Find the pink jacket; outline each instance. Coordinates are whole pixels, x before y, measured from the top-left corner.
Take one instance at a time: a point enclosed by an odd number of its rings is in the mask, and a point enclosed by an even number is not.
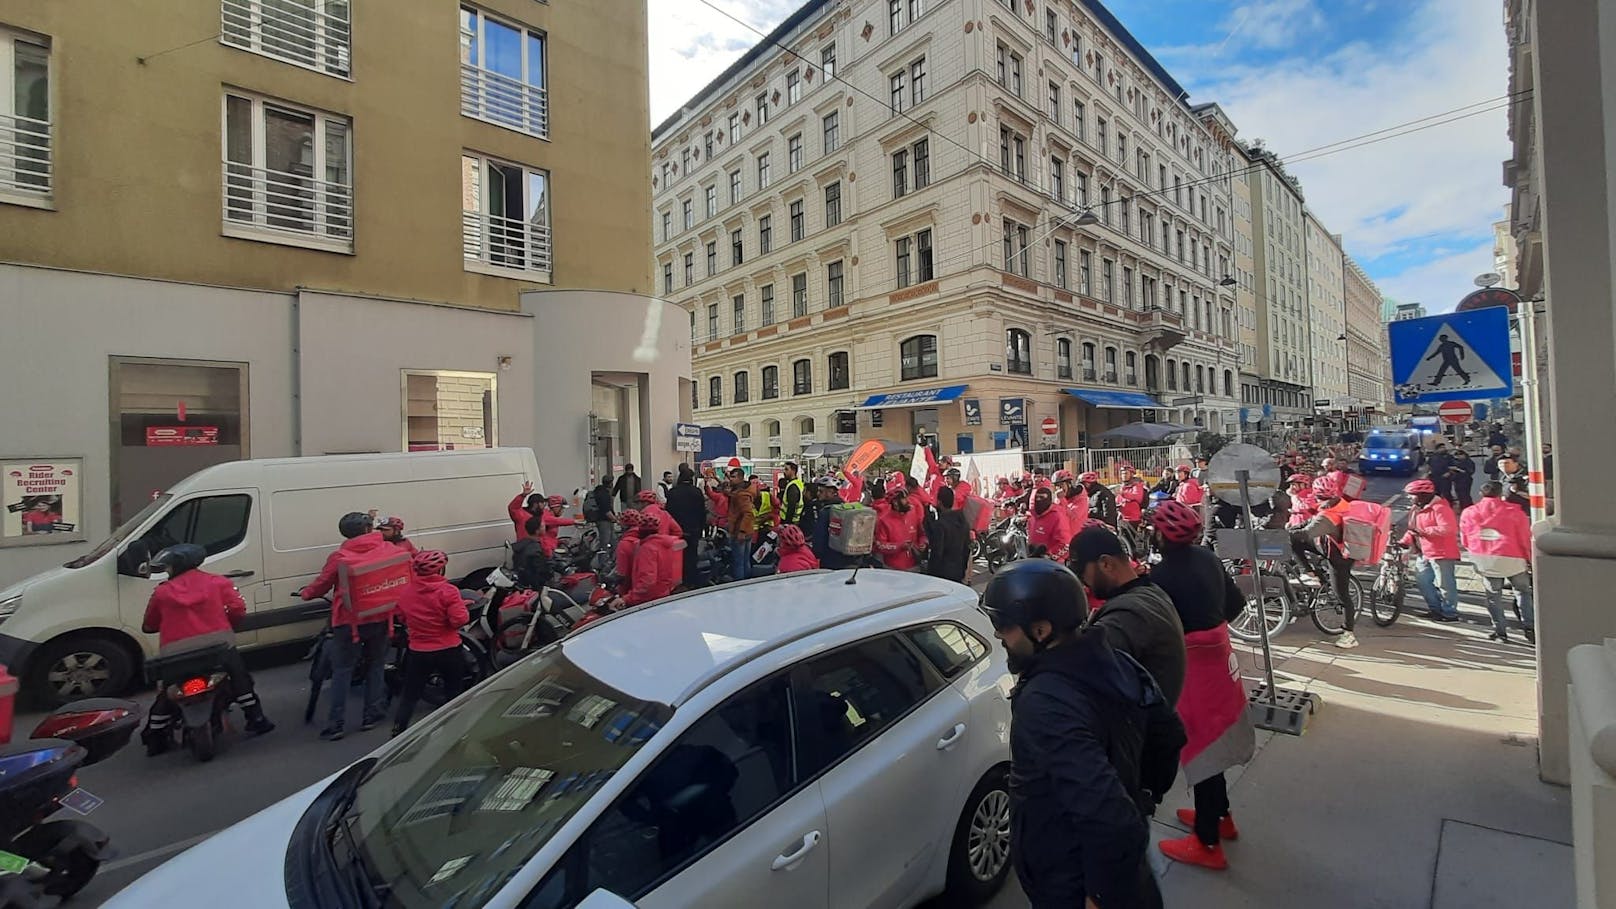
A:
[[[1070,526],[1066,509],[1060,505],[1052,503],[1048,510],[1041,514],[1030,509],[1027,516],[1027,542],[1029,546],[1045,546],[1048,556],[1058,561],[1065,561],[1073,534]]]
[[[1200,505],[1204,500],[1205,492],[1199,481],[1192,477],[1178,484],[1173,497],[1185,505]]]
[[[1475,554],[1510,557],[1531,560],[1532,546],[1530,520],[1521,509],[1499,498],[1485,497],[1462,512],[1460,522],[1464,547]]]
[[[1445,499],[1437,497],[1429,504],[1415,512],[1412,518],[1410,536],[1417,540],[1420,552],[1425,558],[1435,560],[1456,560],[1460,558],[1458,522],[1449,503]]]

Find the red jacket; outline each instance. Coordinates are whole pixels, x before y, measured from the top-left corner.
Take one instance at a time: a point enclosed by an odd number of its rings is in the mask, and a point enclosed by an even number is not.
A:
[[[1459,526],[1450,504],[1444,498],[1438,497],[1413,514],[1410,524],[1410,533],[1405,536],[1405,543],[1411,537],[1418,542],[1419,549],[1424,558],[1436,560],[1456,560],[1460,558],[1459,543]]]
[[[846,482],[840,487],[840,497],[843,502],[856,502],[861,500],[864,487],[864,480],[862,475],[855,474],[846,477]]]
[[[408,646],[411,651],[435,651],[456,647],[460,644],[458,630],[470,620],[468,610],[458,588],[442,576],[428,578],[416,576],[401,597],[398,608],[408,632]]]
[[[1119,510],[1119,516],[1122,521],[1137,522],[1142,519],[1143,507],[1149,495],[1147,487],[1141,482],[1122,484],[1116,494]]]
[[[246,614],[245,602],[229,579],[199,569],[193,569],[157,585],[150,598],[143,620],[143,632],[159,634],[160,648],[194,637],[221,632],[232,633],[234,627]]]
[[[648,504],[642,509],[642,513],[655,516],[658,521],[658,533],[684,538],[684,533],[682,528],[662,504]]]
[[[1191,477],[1178,484],[1173,497],[1180,502],[1187,505],[1200,505],[1204,501],[1205,495],[1204,489],[1199,480]]]
[[[541,550],[546,557],[552,556],[559,543],[559,532],[558,528],[575,526],[579,523],[577,519],[560,517],[545,509],[539,515],[542,525],[539,541]]]
[[[953,510],[963,510],[966,502],[968,498],[974,495],[974,491],[970,483],[962,479],[951,487],[954,498]]]
[[[873,550],[881,556],[886,567],[903,570],[913,569],[919,563],[914,550],[923,549],[926,544],[923,522],[925,509],[912,502],[906,512],[900,512],[891,507],[878,508]]]
[[[402,538],[393,542],[394,546],[412,555],[416,554],[419,550],[408,538]]]
[[[339,566],[346,563],[350,566],[365,564],[397,553],[399,548],[384,540],[380,532],[374,531],[344,541],[329,557],[317,578],[299,593],[304,600],[316,599],[330,592],[333,607],[332,616],[332,626],[350,626],[358,624],[355,617],[344,601],[341,587],[337,583]]]
[[[637,533],[629,533],[622,536],[617,545],[614,555],[614,573],[618,580],[618,590],[620,594],[628,591],[632,583],[634,560],[642,538]]]
[[[705,491],[712,508],[713,517],[709,522],[715,526],[727,526],[727,518],[729,503],[729,497],[720,489],[709,488]]]
[[[516,541],[529,538],[526,528],[526,524],[534,515],[525,508],[525,501],[528,496],[519,492],[508,504],[508,514],[514,525]]]
[[[803,546],[793,549],[781,548],[778,569],[780,574],[818,569],[820,565],[819,560],[808,546]]]
[[[1089,496],[1086,490],[1079,489],[1074,495],[1058,498],[1055,504],[1065,509],[1070,534],[1074,534],[1080,531],[1089,516]]]
[[[1027,536],[1028,546],[1044,546],[1048,555],[1058,561],[1065,561],[1072,536],[1065,508],[1056,504],[1052,504],[1043,514],[1037,513],[1035,509],[1028,512],[1027,527]]]
[[[624,603],[631,606],[650,602],[670,595],[682,580],[683,550],[687,544],[682,538],[660,533],[655,533],[642,539],[633,559],[632,583],[628,592],[623,595]]]
[[[1463,511],[1460,519],[1465,547],[1474,555],[1511,557],[1532,561],[1532,533],[1530,518],[1516,506],[1498,498],[1485,497]]]

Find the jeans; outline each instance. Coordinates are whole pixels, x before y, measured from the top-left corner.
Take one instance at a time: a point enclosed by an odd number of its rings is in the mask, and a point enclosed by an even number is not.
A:
[[[611,549],[614,539],[614,525],[612,521],[606,520],[594,521],[600,545],[604,548]]]
[[[749,537],[731,537],[730,543],[732,566],[732,580],[742,580],[748,578],[751,562],[752,544]]]
[[[1445,617],[1452,618],[1458,616],[1458,595],[1456,575],[1457,560],[1419,558],[1415,566],[1415,579],[1430,611]],[[1438,591],[1436,576],[1440,571],[1443,591]]]
[[[384,674],[388,641],[389,621],[380,621],[357,625],[357,641],[352,626],[335,626],[330,637],[332,672],[331,681],[331,702],[327,727],[334,729],[343,729],[353,673],[362,653],[368,662],[363,685],[363,704],[362,721],[374,721],[384,716],[386,696]]]
[[[1497,577],[1483,577],[1487,586],[1486,595],[1486,605],[1497,632],[1502,633],[1506,631],[1506,621],[1502,606],[1502,591],[1503,585],[1506,579],[1515,590],[1523,625],[1529,629],[1535,628],[1535,621],[1532,597],[1531,573],[1524,571],[1507,578]]]
[[[465,665],[460,646],[431,651],[409,651],[405,659],[405,668],[400,699],[395,712],[395,729],[402,730],[408,726],[416,705],[432,673],[437,672],[442,679],[447,701],[457,696],[465,689]]]

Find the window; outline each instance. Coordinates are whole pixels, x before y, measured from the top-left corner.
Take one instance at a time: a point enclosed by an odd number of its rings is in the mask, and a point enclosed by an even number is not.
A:
[[[789,203],[788,212],[788,218],[790,237],[791,242],[801,241],[805,236],[804,213],[804,205],[803,200],[799,199]]]
[[[934,276],[931,229],[920,230],[915,234],[916,256],[916,273],[918,281],[923,282],[932,280]]]
[[[1084,295],[1092,295],[1091,286],[1091,264],[1092,257],[1090,252],[1086,250],[1079,250],[1079,292]]]
[[[901,288],[908,287],[913,283],[911,268],[911,239],[907,237],[899,237],[895,242],[897,281],[897,286]]]
[[[1064,289],[1069,288],[1068,277],[1068,244],[1062,240],[1054,240],[1053,268],[1054,272],[1053,278],[1056,285]]]
[[[1182,378],[1182,387],[1184,391],[1189,392],[1191,385],[1191,365],[1187,362],[1181,362]]]
[[[1064,201],[1064,183],[1063,160],[1058,157],[1052,157],[1050,164],[1050,196],[1059,201]]]
[[[733,404],[746,403],[749,399],[749,374],[744,371],[733,374]]]
[[[827,264],[827,307],[834,308],[843,304],[843,262],[839,260]]]
[[[1225,370],[1223,376],[1224,397],[1233,397],[1233,370]]]
[[[1107,346],[1104,351],[1104,362],[1105,368],[1104,377],[1105,381],[1112,383],[1116,383],[1118,378],[1117,371],[1117,348]]]
[[[904,111],[907,98],[907,75],[902,69],[889,77],[889,107],[894,114]]]
[[[1114,261],[1105,257],[1102,261],[1102,276],[1101,299],[1110,302],[1114,300]]]
[[[732,316],[733,334],[740,334],[745,332],[745,295],[735,295],[732,300]]]
[[[814,659],[806,664],[803,699],[793,717],[801,733],[796,737],[799,748],[798,773],[804,777],[815,775],[871,741],[942,684],[928,673],[921,657],[895,635],[887,635]]]
[[[1094,381],[1096,377],[1095,360],[1096,351],[1095,346],[1092,342],[1084,342],[1082,346],[1082,361],[1083,379],[1087,381]]]
[[[729,173],[729,203],[732,207],[740,201],[743,192],[741,172],[738,169]]]
[[[341,251],[352,251],[353,219],[350,126],[346,118],[291,106],[253,96],[231,93],[225,95],[225,234],[256,239],[277,239]],[[548,222],[543,172],[533,172],[533,198],[543,212],[528,212],[529,193],[522,168],[470,158],[465,173],[479,208],[468,214],[468,235],[467,258],[472,258],[471,238],[498,244],[499,254],[520,269],[528,259],[529,230],[535,231],[544,269],[548,270],[549,242],[547,223],[531,224],[533,214]],[[14,167],[17,177],[33,181],[49,172],[39,170],[39,158],[17,153],[15,157],[0,155],[0,180]],[[44,91],[44,83],[31,81],[28,86],[18,83],[16,90]],[[29,78],[20,64],[6,74]],[[14,41],[11,48],[23,47],[26,55],[33,46]],[[486,243],[476,249],[480,256],[491,251]],[[481,191],[486,174],[487,195]]]
[[[1072,355],[1072,342],[1068,339],[1062,338],[1057,340],[1056,345],[1057,378],[1063,380],[1071,380],[1073,376]]]
[[[911,101],[912,105],[918,105],[925,101],[927,88],[926,71],[926,62],[924,57],[911,62],[909,70],[910,78]]]
[[[1057,15],[1054,9],[1045,7],[1045,38],[1052,43],[1058,42],[1058,20]]]
[[[760,189],[766,187],[771,184],[770,163],[770,158],[769,153],[765,152],[757,157],[756,163],[758,178],[758,185]]]
[[[1128,139],[1126,134],[1119,131],[1117,137],[1117,160],[1119,163],[1126,164],[1127,159]]]
[[[837,226],[842,221],[840,181],[827,185],[824,190],[825,222],[827,228]]]
[[[836,71],[836,49],[834,44],[829,44],[822,48],[821,53],[821,68],[824,78],[827,82],[835,77]]]
[[[917,190],[929,185],[929,139],[923,138],[913,144],[912,148],[913,162],[913,187]]]
[[[757,125],[760,129],[767,124],[769,117],[769,104],[767,92],[757,95],[755,101],[755,106],[757,117]],[[731,138],[732,143],[738,139],[739,114],[731,114],[732,129],[734,133]]]
[[[1074,113],[1073,126],[1073,130],[1079,140],[1086,141],[1086,105],[1081,101],[1074,101],[1073,107]]]
[[[1102,155],[1109,155],[1108,130],[1108,122],[1106,118],[1102,117],[1097,117],[1096,122],[1096,144],[1099,150]]]
[[[51,121],[50,48],[47,39],[21,35],[0,29],[0,80],[0,119],[0,170],[0,193],[15,194],[32,201],[48,198],[52,188],[52,125]],[[346,158],[344,154],[344,184],[346,180]]]
[[[717,270],[717,251],[716,241],[705,244],[706,276],[711,277],[715,275]]]
[[[548,136],[546,77],[546,38],[542,33],[494,19],[474,8],[462,6],[460,13],[462,115],[486,120],[533,136]],[[231,6],[260,7],[260,22],[275,21],[268,8],[311,7],[321,0],[268,0],[262,3],[239,0],[224,0],[227,13]],[[347,74],[347,2],[320,4],[342,7],[341,74]],[[310,32],[288,28],[283,34],[310,42],[322,36]],[[310,58],[298,62],[315,65]]]
[[[721,377],[716,376],[709,378],[709,391],[708,398],[710,407],[717,407],[722,406],[722,392]]]
[[[837,352],[829,355],[828,362],[828,388],[832,391],[849,389],[850,385],[850,371],[849,354],[845,352]]]
[[[1022,57],[1012,52],[1009,56],[1010,90],[1018,97],[1023,96],[1022,69]]]
[[[743,262],[743,246],[742,233],[741,229],[734,229],[730,235],[732,267],[741,265]]]
[[[829,154],[839,149],[839,112],[833,111],[823,117],[822,124],[822,137],[824,153]]]
[[[693,201],[688,198],[682,201],[682,218],[683,228],[687,230],[693,227],[694,223],[694,212]]]
[[[801,169],[803,162],[803,145],[802,136],[799,132],[788,139],[788,172],[794,173]]]
[[[350,36],[349,3],[344,0],[222,0],[219,41],[224,44],[332,75],[347,76],[350,65]],[[475,11],[464,7],[461,12],[462,62],[467,63],[467,28],[470,23],[471,51],[475,52],[479,44],[480,15]],[[499,41],[503,35],[489,34],[489,41]],[[497,23],[488,23],[492,27],[515,31]],[[485,65],[474,53],[474,65]],[[520,43],[510,42],[519,53]],[[542,75],[542,53],[539,71]]]
[[[1032,371],[1030,351],[1030,334],[1024,330],[1012,328],[1006,332],[1006,368],[1008,373],[1030,375]]]
[[[1052,121],[1059,125],[1061,113],[1061,89],[1059,84],[1051,81],[1048,85],[1048,115]]]
[[[1121,303],[1129,308],[1134,308],[1135,303],[1134,290],[1134,272],[1133,268],[1124,266],[1122,270],[1123,279]]]
[[[1025,139],[1007,127],[1000,127],[1001,167],[1004,173],[1024,183],[1026,178],[1025,155]]]
[[[663,291],[664,295],[671,295],[673,288],[673,267],[672,263],[663,263]]]
[[[717,191],[715,185],[710,185],[704,188],[706,218],[710,218],[715,216],[718,210],[717,203]]]
[[[1006,271],[1025,277],[1030,277],[1029,262],[1029,229],[1007,218],[1004,223],[1003,242],[1004,267]]]
[[[1205,392],[1205,387],[1203,366],[1197,364],[1194,369],[1195,379],[1195,390],[1198,392]]]
[[[892,154],[892,180],[894,199],[906,194],[908,190],[908,179],[907,172],[908,150],[900,150]]]
[[[719,307],[717,303],[708,304],[707,312],[708,330],[708,340],[711,341],[717,340],[719,336]]]
[[[787,73],[787,105],[796,104],[801,99],[801,76],[798,70],[794,69]]]
[[[1081,208],[1087,208],[1089,203],[1088,186],[1088,175],[1079,171],[1073,170],[1074,182],[1074,198],[1077,205]]]
[[[713,131],[709,130],[704,134],[704,155],[709,161],[713,157],[714,143],[714,135]]]
[[[688,176],[691,170],[691,162],[690,149],[686,148],[681,151],[681,171]]]
[[[662,233],[664,241],[672,240],[672,219],[671,212],[663,211],[661,215],[662,229]]]
[[[808,315],[807,278],[806,273],[800,273],[791,277],[792,287],[792,296],[793,318],[800,318]]]
[[[229,551],[241,543],[246,537],[252,502],[251,496],[244,494],[227,494],[189,500],[175,507],[140,538],[144,551],[153,555],[167,547],[183,543],[199,545],[211,556]]]
[[[905,636],[920,650],[945,679],[955,679],[973,665],[986,657],[990,651],[989,645],[972,632],[954,623],[941,623],[904,632]]]
[[[889,35],[897,33],[923,14],[923,0],[888,0],[889,24]]]
[[[772,249],[772,218],[768,215],[763,215],[758,217],[759,249],[760,255],[769,253]]]
[[[453,449],[471,447],[494,447],[498,445],[496,411],[498,397],[495,374],[484,373],[437,371],[404,371],[406,451]]]
[[[1111,222],[1111,187],[1108,185],[1100,188],[1100,209],[1099,213],[1101,220],[1104,225],[1109,226]]]
[[[693,253],[684,253],[684,283],[687,287],[694,282],[694,264]]]
[[[760,287],[760,324],[765,327],[775,323],[774,303],[774,289],[772,283]]]
[[[762,378],[762,385],[761,398],[767,400],[779,398],[778,367],[770,365],[763,368],[761,372]]]
[[[1137,386],[1137,357],[1136,353],[1132,351],[1125,352],[1124,360],[1125,368],[1124,376],[1126,384],[1133,386]]]
[[[732,146],[739,141],[741,134],[741,119],[739,114],[735,113],[728,116],[727,126],[730,142]]]
[[[900,344],[901,367],[901,380],[908,380],[924,378],[935,378],[938,374],[938,363],[936,335],[916,335],[905,340]]]
[[[812,378],[811,361],[807,359],[799,359],[793,363],[792,369],[793,375],[793,396],[812,394]]]

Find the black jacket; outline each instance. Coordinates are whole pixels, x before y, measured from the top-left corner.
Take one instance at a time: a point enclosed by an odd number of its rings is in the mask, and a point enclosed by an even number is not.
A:
[[[963,583],[969,567],[970,555],[971,530],[962,511],[951,509],[933,509],[933,516],[927,517],[925,530],[928,542],[926,569],[928,575]]]
[[[633,504],[642,488],[642,481],[639,475],[631,473],[625,473],[617,477],[611,488],[612,494],[616,496],[626,505]]]
[[[1087,633],[1039,654],[1023,672],[1011,694],[1011,856],[1020,884],[1033,907],[1081,907],[1088,896],[1107,909],[1130,909],[1149,905],[1146,894],[1153,892],[1145,857],[1150,828],[1140,801],[1146,774],[1158,775],[1154,785],[1169,788],[1171,776],[1163,783],[1155,760],[1146,772],[1146,734],[1152,712],[1172,714],[1158,687],[1136,662],[1113,650],[1103,634]],[[1179,755],[1175,746],[1169,755],[1175,764]]]
[[[1112,646],[1134,658],[1148,670],[1166,696],[1169,704],[1176,704],[1184,684],[1187,660],[1184,628],[1171,599],[1165,591],[1142,576],[1113,593],[1090,619],[1091,626],[1103,629]]]
[[[590,491],[585,509],[588,519],[597,521],[610,519],[614,512],[612,500],[612,488],[603,482]]]
[[[1245,605],[1244,597],[1218,557],[1209,549],[1199,546],[1164,549],[1160,562],[1150,570],[1149,579],[1167,593],[1179,616],[1186,633],[1212,629],[1237,617]]]
[[[666,509],[688,537],[700,536],[707,523],[707,496],[692,483],[681,482],[674,485],[667,494]]]
[[[1112,527],[1118,527],[1118,508],[1115,495],[1109,487],[1098,484],[1094,490],[1088,492],[1089,500],[1089,517],[1103,522]],[[1071,528],[1074,534],[1080,532],[1081,528]]]
[[[549,561],[544,555],[540,541],[536,538],[529,537],[516,541],[512,548],[512,566],[519,584],[525,587],[535,589],[548,584],[551,577]]]

